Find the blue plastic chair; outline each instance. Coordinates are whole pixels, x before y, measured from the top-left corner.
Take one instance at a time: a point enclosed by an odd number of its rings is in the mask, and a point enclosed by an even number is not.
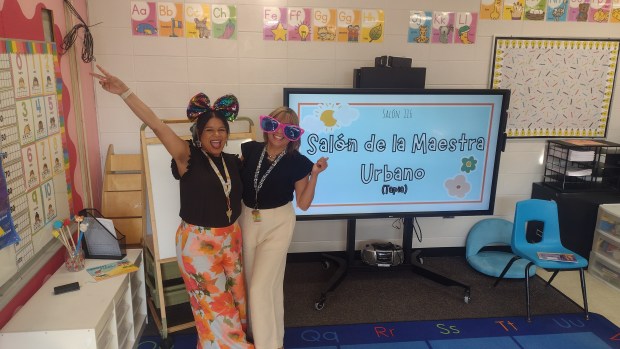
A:
[[[513,226],[513,224],[507,220],[498,218],[491,218],[481,220],[472,226],[467,236],[466,243],[466,258],[468,262],[475,270],[486,275],[494,277],[499,277],[507,263],[515,256],[512,252],[489,250],[483,250],[484,247],[491,246],[510,246]],[[516,260],[509,270],[505,273],[504,278],[524,278],[523,270],[528,262],[525,260]],[[534,276],[536,272],[536,266],[530,266],[530,275]]]
[[[566,248],[561,243],[557,205],[555,201],[551,201],[536,199],[528,199],[517,203],[516,206],[511,245],[513,251],[517,256],[507,264],[495,285],[501,280],[514,262],[520,258],[529,261],[524,269],[526,293],[527,321],[531,323],[529,280],[530,266],[533,265],[554,272],[546,284],[549,286],[559,271],[572,270],[579,270],[586,319],[589,319],[584,271],[588,264],[588,260]],[[543,226],[541,239],[537,242],[531,242],[527,240],[526,235],[528,222],[541,222]],[[543,260],[539,258],[538,252],[548,253],[571,254],[575,257],[573,262]]]

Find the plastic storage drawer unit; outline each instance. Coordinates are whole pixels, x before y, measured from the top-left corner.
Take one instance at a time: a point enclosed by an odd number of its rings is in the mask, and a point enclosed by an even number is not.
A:
[[[596,228],[594,235],[588,270],[594,276],[604,281],[614,287],[620,289],[620,204],[605,204],[599,206]]]

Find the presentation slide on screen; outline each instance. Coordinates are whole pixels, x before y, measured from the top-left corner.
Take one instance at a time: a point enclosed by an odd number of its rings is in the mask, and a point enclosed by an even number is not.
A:
[[[410,213],[432,213],[489,210],[491,197],[500,134],[503,97],[502,93],[460,94],[376,94],[306,93],[288,89],[288,105],[299,114],[301,127],[305,130],[301,140],[301,153],[314,161],[323,156],[329,158],[329,168],[320,175],[313,204],[307,211],[296,210],[298,215],[384,215]]]

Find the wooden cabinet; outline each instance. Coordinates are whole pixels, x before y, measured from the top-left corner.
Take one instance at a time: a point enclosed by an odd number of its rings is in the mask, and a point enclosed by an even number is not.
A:
[[[137,346],[137,342],[145,325],[147,315],[143,255],[141,249],[127,249],[127,258],[139,267],[138,271],[97,282],[84,270],[77,272],[68,272],[63,264],[59,269],[15,315],[0,331],[0,348],[93,349],[129,349]],[[79,282],[80,290],[57,295],[53,293],[54,287],[72,282]],[[86,259],[86,268],[107,264],[112,260],[102,260]]]

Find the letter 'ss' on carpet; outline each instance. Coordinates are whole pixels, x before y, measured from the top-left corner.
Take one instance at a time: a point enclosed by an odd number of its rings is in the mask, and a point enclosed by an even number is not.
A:
[[[289,349],[421,349],[586,349],[620,349],[620,328],[599,314],[590,313],[590,319],[586,321],[583,313],[532,316],[532,322],[528,323],[525,317],[509,317],[401,322],[286,328],[284,348]],[[170,348],[179,349],[192,349],[196,347],[196,334],[170,334]],[[153,336],[143,336],[137,349],[155,349],[160,347],[161,338]]]

